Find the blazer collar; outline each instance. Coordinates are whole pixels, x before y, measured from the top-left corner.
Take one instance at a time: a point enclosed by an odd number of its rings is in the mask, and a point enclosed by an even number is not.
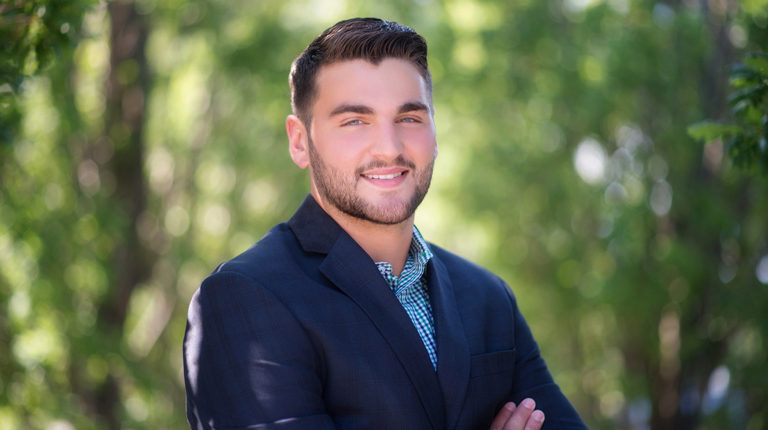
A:
[[[361,308],[376,327],[397,357],[410,379],[432,424],[433,429],[440,430],[445,428],[445,406],[439,380],[435,372],[426,349],[413,323],[407,313],[378,270],[373,261],[347,233],[339,234],[338,239],[319,268],[322,273],[339,289]]]
[[[289,219],[288,224],[300,243],[303,249],[308,252],[314,252],[326,254],[330,252],[343,230],[336,222],[315,200],[311,194],[307,194],[304,200],[293,216]]]

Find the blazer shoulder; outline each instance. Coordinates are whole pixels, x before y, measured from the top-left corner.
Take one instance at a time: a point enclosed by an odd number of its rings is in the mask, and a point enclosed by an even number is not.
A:
[[[429,248],[437,259],[436,270],[443,270],[447,273],[457,297],[468,297],[485,300],[499,304],[508,304],[515,301],[514,294],[506,282],[494,273],[483,267],[438,246],[430,243]]]
[[[489,270],[454,253],[446,250],[436,245],[429,243],[430,250],[437,259],[444,267],[451,279],[454,286],[468,285],[469,286],[477,285],[502,287],[508,289],[507,284],[498,276]]]
[[[280,223],[271,229],[258,241],[245,251],[232,259],[219,265],[212,274],[224,272],[235,272],[255,280],[269,276],[275,273],[293,270],[297,268],[299,255],[303,252],[296,238],[287,223]]]

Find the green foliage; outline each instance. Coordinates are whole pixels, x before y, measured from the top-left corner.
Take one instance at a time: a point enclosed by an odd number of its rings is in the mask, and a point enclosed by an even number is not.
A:
[[[180,353],[188,301],[206,274],[259,239],[271,226],[290,217],[308,189],[307,173],[293,166],[287,152],[283,120],[290,111],[287,80],[290,63],[322,29],[348,16],[379,16],[412,26],[429,40],[440,151],[431,189],[415,220],[427,239],[491,268],[511,285],[555,378],[591,428],[762,428],[768,417],[767,345],[768,187],[764,176],[742,175],[723,160],[724,144],[686,145],[686,126],[718,108],[713,101],[726,96],[701,90],[720,88],[723,50],[758,50],[768,42],[764,0],[755,0],[724,10],[696,6],[697,2],[483,0],[360,2],[306,0],[231,2],[199,0],[135,1],[135,9],[150,25],[146,54],[152,89],[138,98],[130,92],[116,104],[126,112],[143,107],[141,145],[146,209],[132,226],[117,192],[118,163],[114,160],[127,134],[125,122],[107,117],[109,78],[128,88],[141,69],[131,62],[110,68],[110,6],[64,0],[3,3],[0,15],[3,81],[0,85],[0,125],[11,143],[0,150],[0,429],[111,428],[99,408],[108,403],[124,429],[186,428]],[[763,117],[765,57],[752,55],[732,71],[738,123],[705,122],[691,127],[693,137],[709,141],[739,135],[765,135]],[[115,264],[133,232],[138,232],[136,249],[152,250],[151,274],[130,292],[126,318],[119,328],[103,324],[121,279]],[[727,399],[707,400],[709,380],[719,365],[728,369]],[[15,24],[27,19],[37,22],[35,30]]]
[[[745,129],[739,126],[723,122],[718,122],[709,120],[705,120],[690,126],[688,130],[689,135],[695,139],[702,140],[709,142],[713,141],[719,137],[743,134],[745,133]]]
[[[83,15],[97,2],[93,0],[43,0],[21,1],[8,1],[0,6],[0,50],[2,57],[0,64],[0,80],[4,83],[9,83],[14,89],[18,88],[24,76],[29,76],[50,66],[57,56],[74,45],[79,34]]]
[[[728,103],[732,109],[732,114],[739,120],[740,125],[718,122],[707,120],[694,124],[688,128],[689,135],[695,139],[710,142],[716,139],[727,139],[725,150],[732,159],[735,166],[746,169],[758,166],[763,174],[768,174],[768,105],[765,100],[768,95],[768,56],[761,53],[750,53],[745,56],[744,63],[736,64],[729,67],[730,81],[735,90],[728,96]]]
[[[96,0],[12,0],[0,4],[0,144],[10,144],[17,134],[20,115],[17,104],[17,94],[25,77],[34,75],[48,68],[55,62],[57,57],[71,55],[71,49],[76,45],[84,14],[95,4]]]

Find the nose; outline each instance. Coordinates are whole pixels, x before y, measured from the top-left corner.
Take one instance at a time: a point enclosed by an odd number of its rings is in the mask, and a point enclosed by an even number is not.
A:
[[[379,124],[376,128],[370,144],[369,153],[375,158],[385,160],[393,160],[403,153],[404,147],[397,129],[394,124]]]

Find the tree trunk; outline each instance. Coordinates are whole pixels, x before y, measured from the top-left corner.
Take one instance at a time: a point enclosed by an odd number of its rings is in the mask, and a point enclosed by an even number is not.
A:
[[[114,147],[114,153],[107,167],[114,174],[115,190],[112,196],[118,213],[120,230],[117,234],[113,257],[113,267],[111,281],[113,288],[110,295],[99,308],[99,322],[101,330],[118,345],[123,336],[123,329],[130,297],[133,290],[139,283],[148,278],[151,268],[152,252],[141,243],[138,235],[137,222],[147,205],[147,190],[143,173],[143,149],[142,132],[145,115],[145,102],[149,88],[149,72],[145,55],[145,48],[149,27],[146,17],[138,14],[133,1],[115,1],[108,4],[111,27],[110,41],[111,45],[110,70],[107,82],[106,109],[104,119],[104,135]],[[109,429],[120,429],[120,379],[110,373],[97,392],[96,411]]]

